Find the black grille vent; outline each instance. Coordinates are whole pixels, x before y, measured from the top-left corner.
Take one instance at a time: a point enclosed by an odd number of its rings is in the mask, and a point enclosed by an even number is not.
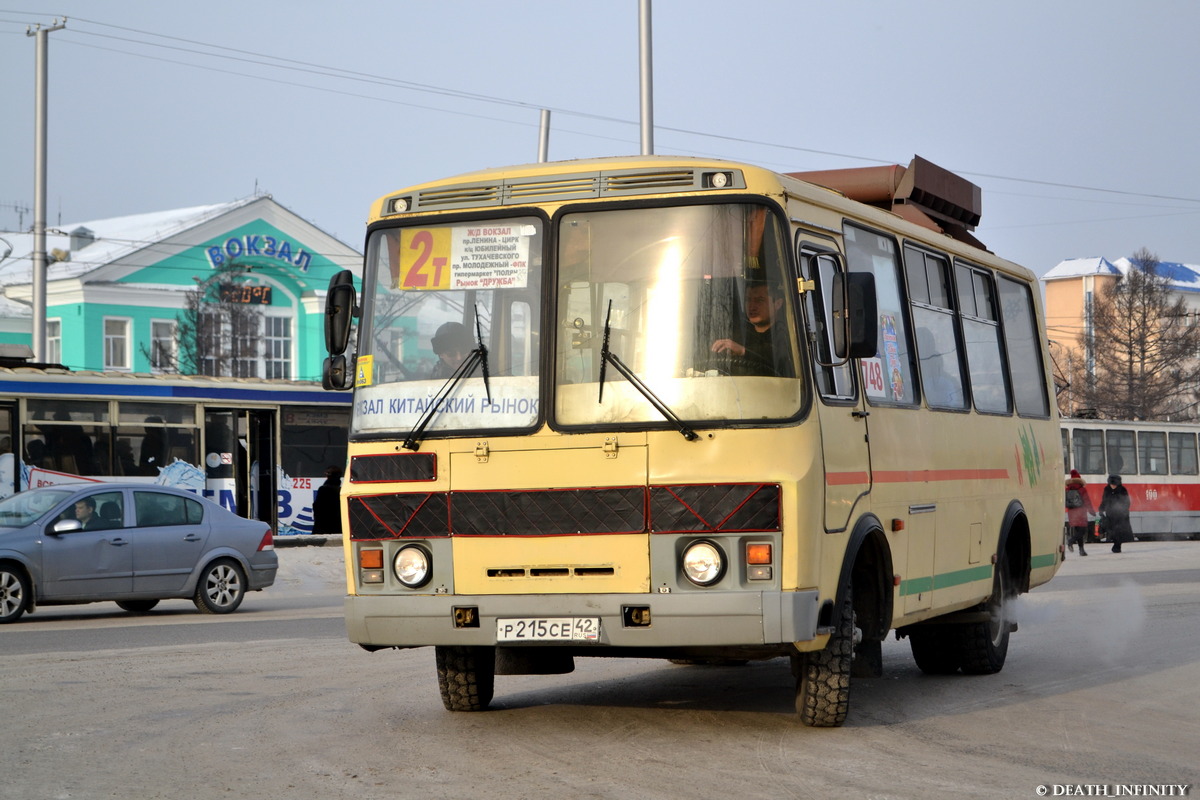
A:
[[[408,493],[349,498],[348,509],[351,540],[373,540],[406,537],[435,537],[448,535],[448,497],[446,493]]]
[[[592,534],[641,532],[645,530],[645,491],[643,487],[620,487],[618,488],[535,491],[457,492],[452,495],[452,522],[454,535],[546,535],[588,533]]]
[[[352,457],[350,467],[350,480],[354,483],[412,481],[430,481],[436,479],[436,465],[434,453],[415,453],[413,454],[390,454]]]
[[[651,524],[653,532],[718,532],[778,530],[780,526],[779,506],[780,491],[778,484],[720,484],[716,485],[679,485],[650,487],[651,507]]]

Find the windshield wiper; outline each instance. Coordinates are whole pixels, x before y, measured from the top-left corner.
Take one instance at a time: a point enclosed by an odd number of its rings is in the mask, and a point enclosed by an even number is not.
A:
[[[440,411],[443,403],[461,381],[470,376],[478,365],[482,365],[482,374],[487,402],[491,404],[487,350],[482,339],[478,308],[476,308],[476,319],[477,347],[471,351],[457,367],[439,390],[424,413],[402,443],[403,448],[416,452],[420,446],[420,440],[426,428],[438,411]]]
[[[618,356],[611,352],[609,345],[611,329],[610,325],[612,305],[611,298],[608,306],[603,334],[599,378],[599,390],[598,403],[602,402],[606,371],[606,364],[611,363],[616,370],[633,385],[662,416],[672,423],[682,436],[690,442],[699,439],[698,434],[679,418],[649,387],[645,385],[637,375],[624,364]]]

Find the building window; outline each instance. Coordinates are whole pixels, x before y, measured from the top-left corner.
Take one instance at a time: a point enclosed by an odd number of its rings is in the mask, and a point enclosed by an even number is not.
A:
[[[46,321],[46,349],[45,360],[47,363],[58,364],[62,364],[62,352],[61,319],[51,319]]]
[[[177,323],[172,320],[151,320],[151,336],[150,365],[153,372],[176,372],[177,352],[176,335]]]
[[[267,316],[264,319],[265,331],[265,348],[264,355],[265,377],[270,378],[291,379],[291,318]]]
[[[105,318],[103,322],[104,326],[104,369],[109,370],[130,370],[130,365],[129,342],[130,344],[129,330],[130,320],[118,318]]]

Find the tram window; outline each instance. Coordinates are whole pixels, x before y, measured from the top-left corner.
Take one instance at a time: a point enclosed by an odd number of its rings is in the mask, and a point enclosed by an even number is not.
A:
[[[1145,475],[1168,475],[1166,436],[1164,432],[1140,432],[1137,437],[1138,441],[1139,473]]]
[[[1107,444],[1106,451],[1110,471],[1116,475],[1137,474],[1137,465],[1135,447],[1135,435],[1133,431],[1125,431],[1107,430],[1106,435]]]
[[[1073,433],[1072,442],[1074,454],[1074,466],[1081,474],[1106,474],[1104,443],[1104,436],[1102,431],[1097,430],[1075,429]]]
[[[873,403],[895,403],[916,406],[914,383],[917,372],[911,333],[901,294],[900,267],[896,245],[891,238],[846,224],[844,230],[848,271],[872,273],[875,277],[879,322],[877,351],[874,358],[860,359],[866,396]]]
[[[998,294],[1004,326],[1004,334],[1009,359],[1008,366],[1018,413],[1024,415],[1047,416],[1049,412],[1044,366],[1032,296],[1028,285],[1001,276],[998,281]]]
[[[1178,475],[1195,475],[1200,474],[1198,462],[1196,434],[1180,432],[1173,432],[1169,434],[1170,460],[1171,473]]]
[[[161,422],[195,426],[196,422],[196,409],[194,405],[186,404],[153,403],[137,402],[123,402],[118,403],[118,423],[128,423],[139,424],[151,417],[157,417]]]
[[[315,478],[322,477],[329,466],[343,468],[347,460],[347,443],[349,420],[349,412],[340,410],[314,410],[287,408],[283,410],[281,428],[281,465],[285,473],[292,478],[304,477]]]
[[[999,318],[996,312],[992,276],[983,270],[973,269],[962,263],[956,263],[956,273],[962,325],[971,391],[976,408],[983,412],[1006,413],[1011,412],[1011,399],[1000,340]]]
[[[1061,438],[1062,450],[1064,457],[1064,472],[1069,472],[1072,461],[1070,447],[1070,439],[1068,431],[1065,429],[1061,429]]]
[[[40,467],[70,474],[85,476],[107,476],[112,474],[112,457],[111,430],[108,426],[108,402],[96,401],[30,400],[27,405],[29,420],[24,431],[27,453],[33,458],[31,447],[34,440],[40,439],[42,443],[37,459]]]

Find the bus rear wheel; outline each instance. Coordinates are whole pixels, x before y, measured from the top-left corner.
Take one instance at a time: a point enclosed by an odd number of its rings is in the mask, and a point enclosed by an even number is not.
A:
[[[988,614],[988,621],[964,625],[962,629],[962,670],[968,674],[994,674],[1001,670],[1006,660],[1012,626],[1012,606],[1016,593],[1007,559],[1002,559],[997,563],[992,594],[984,607]]]
[[[908,635],[913,658],[918,667],[923,673],[931,675],[943,675],[952,674],[958,671],[962,663],[961,652],[961,633],[955,626],[945,625],[914,631]]]
[[[793,655],[793,668],[796,679],[796,710],[803,724],[813,727],[837,727],[845,722],[849,707],[851,669],[854,652],[854,614],[851,588],[848,584],[843,598],[837,627],[823,650]]]
[[[466,646],[435,646],[435,656],[439,689],[444,707],[450,711],[481,711],[487,708],[493,698],[496,654],[494,647]]]

